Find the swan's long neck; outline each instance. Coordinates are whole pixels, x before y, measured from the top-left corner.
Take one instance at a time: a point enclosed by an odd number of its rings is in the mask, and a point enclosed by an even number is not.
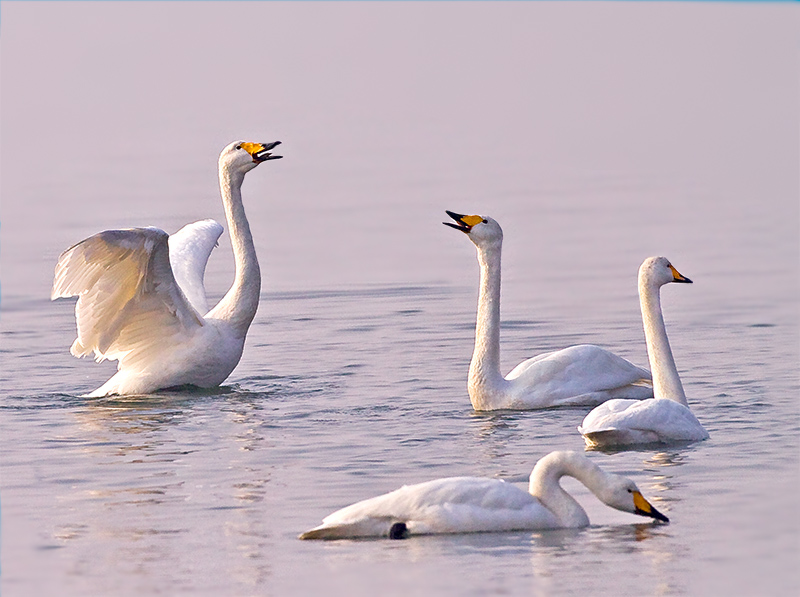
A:
[[[561,526],[567,528],[588,527],[589,519],[585,511],[577,501],[559,485],[560,479],[564,476],[574,477],[601,499],[602,490],[609,485],[608,475],[583,455],[573,452],[553,452],[539,460],[534,468],[530,478],[529,492],[540,500],[542,504],[556,516]]]
[[[670,399],[689,407],[672,353],[666,330],[661,307],[659,287],[641,276],[639,282],[639,292],[643,323],[649,360],[653,383],[654,397]]]
[[[501,280],[501,243],[497,242],[486,247],[478,247],[478,259],[480,266],[480,285],[477,314],[475,346],[470,366],[468,387],[474,408],[482,408],[484,401],[491,399],[491,395],[497,392],[502,392],[505,382],[500,372],[500,302]]]
[[[261,284],[261,275],[251,232],[244,210],[241,194],[241,188],[244,178],[243,173],[233,171],[221,163],[219,173],[221,194],[229,230],[235,262],[235,276],[233,285],[208,316],[228,321],[239,336],[244,337],[256,313],[259,301]]]

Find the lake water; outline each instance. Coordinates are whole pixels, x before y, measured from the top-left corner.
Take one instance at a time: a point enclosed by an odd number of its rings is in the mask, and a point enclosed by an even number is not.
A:
[[[489,595],[797,595],[800,587],[798,364],[800,360],[796,11],[792,5],[571,3],[34,3],[2,2],[2,290],[0,398],[2,588],[5,595]],[[295,537],[344,505],[415,482],[446,476],[489,476],[524,484],[536,459],[555,449],[584,449],[577,428],[588,408],[478,414],[470,408],[465,379],[472,350],[478,270],[473,247],[463,235],[441,225],[445,210],[492,215],[504,226],[502,362],[505,371],[533,354],[585,342],[598,343],[639,364],[647,364],[636,290],[637,265],[648,255],[664,254],[695,284],[667,286],[661,293],[672,347],[692,408],[712,437],[687,447],[588,454],[602,468],[630,476],[672,523],[661,526],[605,507],[577,482],[565,480],[593,520],[587,530],[424,537],[401,541],[300,542]],[[61,250],[101,229],[154,224],[170,232],[197,218],[223,218],[216,188],[216,158],[222,147],[235,138],[284,141],[281,159],[249,173],[243,192],[264,276],[262,299],[240,365],[220,390],[92,400],[79,397],[110,378],[115,364],[73,359],[68,351],[75,333],[72,301],[48,301],[53,268]],[[219,298],[233,277],[227,234],[209,264],[206,286]]]

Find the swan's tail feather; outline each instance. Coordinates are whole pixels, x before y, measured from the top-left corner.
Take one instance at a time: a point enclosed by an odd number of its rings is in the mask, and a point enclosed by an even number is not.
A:
[[[348,538],[353,536],[349,531],[347,526],[337,526],[329,527],[321,526],[302,533],[297,537],[301,540],[330,540]]]
[[[613,437],[617,430],[608,430],[588,432],[584,433],[580,427],[578,427],[578,431],[583,435],[587,448],[596,448],[604,445],[615,444],[615,441]]]
[[[298,539],[303,540],[317,540],[328,539],[329,537],[326,532],[328,530],[324,528],[316,528],[304,532],[298,535]]]
[[[371,518],[351,523],[328,525],[324,524],[303,533],[297,537],[302,540],[331,540],[353,538],[379,538],[402,539],[408,537],[409,531],[406,523],[395,519],[383,518]]]
[[[659,442],[659,435],[653,431],[645,430],[615,429],[613,428],[584,432],[580,426],[577,430],[583,435],[587,448],[591,449],[602,448],[607,448],[635,444],[650,444]]]

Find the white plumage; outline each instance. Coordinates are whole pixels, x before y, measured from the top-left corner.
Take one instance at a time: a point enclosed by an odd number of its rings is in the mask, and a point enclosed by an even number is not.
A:
[[[654,387],[654,398],[639,402],[628,400],[612,400],[599,405],[588,414],[578,429],[589,447],[608,447],[639,444],[679,442],[704,440],[710,436],[689,408],[685,394],[669,344],[660,303],[660,286],[672,282],[692,283],[689,279],[682,276],[665,257],[652,257],[645,260],[640,268],[638,283],[643,322]]]
[[[175,233],[169,236],[169,258],[175,280],[192,306],[202,315],[208,312],[209,308],[204,285],[204,275],[206,266],[210,256],[224,230],[219,223],[211,219],[206,219],[186,225]]]
[[[694,441],[708,438],[708,434],[689,408],[668,398],[655,398],[641,401],[625,400],[610,400],[596,407],[587,415],[579,428],[579,432],[583,435],[588,446],[594,447],[673,442]]]
[[[594,345],[580,345],[539,355],[521,363],[504,378],[500,371],[500,308],[502,229],[496,221],[489,217],[474,215],[463,215],[448,211],[448,215],[457,223],[444,223],[465,233],[476,246],[481,273],[477,316],[475,346],[469,370],[468,389],[473,408],[480,411],[503,409],[533,409],[567,405],[596,405],[613,398],[643,399],[653,396],[649,372],[606,350]]]
[[[350,505],[326,517],[321,525],[300,535],[299,539],[334,539],[368,537],[404,538],[409,535],[534,530],[583,527],[589,524],[588,516],[578,502],[560,487],[559,479],[566,475],[578,479],[606,504],[620,510],[650,517],[663,521],[669,520],[644,499],[633,481],[621,476],[604,472],[584,455],[573,452],[552,452],[538,461],[531,474],[528,492],[502,480],[468,477],[446,478],[403,487],[395,491]]]
[[[241,200],[241,187],[245,174],[261,162],[279,157],[268,152],[280,142],[265,144],[235,142],[224,148],[219,161],[220,187],[234,251],[236,274],[233,286],[215,308],[209,312],[203,284],[203,275],[208,258],[223,228],[211,219],[188,225],[172,237],[155,227],[103,231],[77,244],[61,254],[56,268],[51,298],[78,296],[75,310],[78,335],[70,351],[76,358],[94,353],[96,360],[119,360],[118,373],[88,396],[149,393],[163,388],[185,385],[211,387],[222,384],[240,360],[247,331],[257,309],[260,291],[260,272],[249,227]]]

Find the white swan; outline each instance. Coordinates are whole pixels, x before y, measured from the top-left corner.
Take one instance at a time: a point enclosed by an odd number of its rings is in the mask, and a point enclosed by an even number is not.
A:
[[[261,144],[240,141],[229,144],[218,158],[221,194],[233,247],[236,271],[233,286],[214,308],[209,312],[203,283],[206,262],[222,231],[222,226],[210,219],[188,225],[171,237],[155,227],[103,231],[62,252],[57,265],[51,298],[79,296],[75,308],[78,336],[70,349],[77,358],[94,353],[96,360],[119,360],[117,374],[88,396],[95,397],[116,394],[143,394],[165,388],[186,385],[213,387],[223,382],[237,365],[242,354],[246,334],[258,307],[261,280],[260,271],[248,222],[242,205],[241,188],[245,174],[263,161],[280,158],[268,152],[281,142]]]
[[[502,409],[534,409],[565,405],[596,405],[612,398],[644,399],[653,396],[649,372],[606,350],[594,345],[580,345],[536,356],[519,364],[504,379],[501,373],[499,351],[502,228],[492,218],[476,215],[464,215],[446,211],[456,223],[443,223],[465,233],[476,246],[481,275],[477,317],[475,346],[469,370],[468,389],[473,408],[478,411]]]
[[[671,282],[691,283],[690,279],[682,276],[665,257],[650,257],[643,262],[639,270],[638,285],[647,349],[653,378],[654,398],[642,401],[622,400],[612,400],[604,403],[592,410],[578,428],[589,447],[595,447],[702,440],[708,438],[708,434],[689,408],[668,340],[660,303],[660,287]]]
[[[531,473],[528,492],[501,480],[469,477],[446,478],[403,487],[395,491],[348,506],[326,517],[321,525],[300,535],[299,539],[334,539],[368,537],[404,538],[409,535],[576,528],[589,526],[588,516],[578,502],[559,485],[561,476],[572,476],[581,482],[606,504],[616,509],[668,522],[668,518],[659,512],[642,496],[634,482],[622,476],[605,472],[583,455],[575,452],[552,452],[539,460]]]

